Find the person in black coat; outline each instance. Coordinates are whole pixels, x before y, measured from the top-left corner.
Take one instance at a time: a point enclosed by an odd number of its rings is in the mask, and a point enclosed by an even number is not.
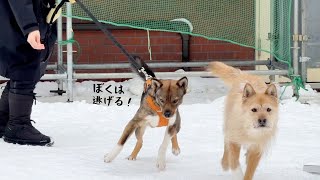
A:
[[[32,126],[30,117],[32,110],[33,101],[35,96],[34,91],[36,85],[43,74],[48,60],[53,50],[53,47],[56,40],[56,26],[49,27],[46,21],[46,17],[50,9],[55,4],[55,0],[0,0],[0,20],[1,24],[0,31],[0,75],[9,79],[1,96],[0,103],[0,137],[3,136],[5,141],[11,143],[38,145],[47,145],[53,143],[50,137],[44,135]]]

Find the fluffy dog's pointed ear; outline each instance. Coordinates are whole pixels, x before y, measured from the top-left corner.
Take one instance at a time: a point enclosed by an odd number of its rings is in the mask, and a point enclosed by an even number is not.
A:
[[[278,97],[277,94],[277,89],[275,85],[274,84],[270,84],[266,90],[265,93],[267,95],[273,96],[277,98]]]
[[[176,84],[178,85],[176,86],[183,88],[185,92],[186,93],[188,86],[188,81],[187,77],[182,77],[182,78],[178,80]]]
[[[243,99],[246,99],[256,94],[256,93],[252,86],[248,83],[246,83],[246,84],[243,91]]]

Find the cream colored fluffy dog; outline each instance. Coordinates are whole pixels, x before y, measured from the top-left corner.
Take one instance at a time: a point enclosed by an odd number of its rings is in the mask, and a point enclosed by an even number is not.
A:
[[[231,88],[226,98],[224,121],[224,153],[221,163],[224,170],[232,170],[237,179],[251,180],[258,165],[262,155],[268,147],[268,145],[276,133],[278,118],[278,103],[277,90],[275,84],[267,85],[260,77],[244,73],[240,70],[232,67],[220,62],[212,62],[209,67],[214,75],[220,78]],[[243,146],[247,148],[246,158],[247,166],[245,174],[243,176],[239,161],[239,157],[241,146]]]

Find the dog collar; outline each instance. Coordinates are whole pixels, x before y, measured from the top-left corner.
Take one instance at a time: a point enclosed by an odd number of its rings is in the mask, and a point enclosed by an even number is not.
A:
[[[163,116],[162,109],[157,105],[156,104],[153,99],[149,94],[146,99],[148,105],[152,110],[156,112],[159,117],[159,122],[157,127],[159,127],[168,126],[169,122],[169,119]],[[151,79],[148,79],[145,83],[145,93],[147,89],[151,84]]]

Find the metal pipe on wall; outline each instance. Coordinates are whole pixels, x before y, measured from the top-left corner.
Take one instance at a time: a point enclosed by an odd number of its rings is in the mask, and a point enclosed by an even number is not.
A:
[[[110,79],[129,78],[133,78],[138,76],[134,73],[74,73],[74,75],[73,75],[75,79]],[[161,78],[172,77],[180,77],[184,76],[191,77],[202,77],[200,76],[209,77],[214,77],[210,72],[202,71],[193,71],[191,72],[161,72],[155,73],[157,77]],[[258,71],[256,70],[252,70],[250,71],[244,71],[244,72],[252,74],[261,75],[287,75],[288,71],[286,70],[262,70]]]
[[[63,40],[62,33],[62,17],[60,16],[57,20],[57,41],[60,42]],[[57,61],[58,65],[63,65],[63,59],[62,44],[61,46],[58,42],[57,47]],[[62,90],[63,88],[63,83],[60,81],[57,82],[58,86],[58,89]],[[56,72],[60,74],[64,72],[61,72],[58,68],[54,69],[58,71]],[[60,1],[62,0],[58,0],[58,3],[62,2]]]
[[[135,73],[73,73],[72,77],[75,79],[114,79],[129,78],[133,78],[137,76]],[[159,72],[155,73],[157,77],[161,78],[172,77],[179,77],[183,76],[194,77],[213,77],[210,72],[202,71],[193,71],[189,72]],[[254,70],[247,70],[249,71],[244,71],[244,72],[257,75],[287,75],[289,71],[285,70],[258,70],[260,71]],[[46,74],[40,79],[43,80],[66,79],[70,76],[66,74]],[[6,80],[8,79],[2,78],[0,76],[0,80]]]
[[[67,79],[67,74],[65,73],[63,74],[46,74],[40,78],[42,79],[40,80],[63,80]],[[1,76],[0,75],[0,80],[2,81],[6,81],[10,79],[5,78]]]
[[[293,18],[294,22],[293,33],[293,63],[294,75],[299,75],[299,44],[298,40],[299,30],[299,0],[294,0],[294,13]]]
[[[307,4],[311,2],[301,1],[301,33],[303,36],[307,34],[307,25],[306,14],[307,8]],[[307,61],[301,61],[301,77],[303,81],[303,82],[307,82]],[[306,57],[306,50],[307,46],[306,42],[302,41],[301,46],[301,57]]]
[[[68,43],[67,46],[67,92],[68,102],[72,102],[73,100],[73,47],[72,43]],[[72,17],[71,19],[72,13],[72,8],[70,2],[66,3],[67,9],[67,30],[66,28],[67,34],[67,39],[71,39],[73,35],[72,24]]]
[[[203,67],[208,66],[210,62],[162,62],[160,63],[147,63],[149,67],[154,68],[165,68],[184,67]],[[75,69],[82,70],[103,69],[113,69],[126,68],[130,68],[130,64],[128,63],[107,63],[105,64],[74,64],[73,67]],[[234,66],[247,66],[264,65],[268,65],[270,64],[270,60],[255,61],[247,61],[249,60],[243,61],[237,60],[235,61],[224,61],[226,64]],[[46,68],[53,70],[53,69],[57,69],[58,65],[50,65]]]

